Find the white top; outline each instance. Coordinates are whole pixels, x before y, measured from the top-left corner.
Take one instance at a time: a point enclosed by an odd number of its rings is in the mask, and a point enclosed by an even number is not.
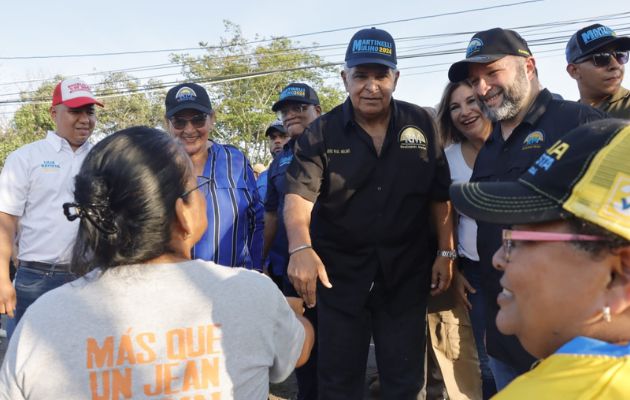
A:
[[[48,132],[46,138],[26,145],[11,153],[7,158],[0,174],[0,212],[19,217],[18,230],[18,259],[26,261],[69,263],[71,247],[78,229],[78,220],[71,222],[63,215],[62,203],[73,201],[74,178],[91,147],[87,141],[74,152],[69,143],[54,132]]]
[[[477,238],[477,226],[474,220],[462,214],[458,214],[457,233],[458,242],[457,249],[459,255],[475,261],[479,261],[476,242]],[[468,183],[472,175],[472,169],[467,165],[462,152],[461,143],[453,143],[445,149],[445,153],[449,166],[452,183]]]
[[[117,267],[104,273],[94,271],[86,276],[44,294],[28,308],[11,339],[0,373],[0,400],[79,399],[212,399],[267,400],[270,381],[278,382],[287,378],[292,371],[303,347],[305,333],[302,325],[275,284],[263,274],[239,268],[222,267],[210,262],[197,260],[173,264],[149,264]]]

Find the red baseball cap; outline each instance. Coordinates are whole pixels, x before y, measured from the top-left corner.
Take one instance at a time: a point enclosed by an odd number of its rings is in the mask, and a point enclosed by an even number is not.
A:
[[[86,105],[95,104],[103,108],[103,103],[99,101],[95,98],[89,85],[79,78],[69,78],[58,83],[54,90],[52,104],[54,106],[59,104],[63,104],[71,108],[78,108]]]

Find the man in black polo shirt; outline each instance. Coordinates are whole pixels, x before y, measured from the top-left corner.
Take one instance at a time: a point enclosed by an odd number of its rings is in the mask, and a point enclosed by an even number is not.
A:
[[[363,399],[366,362],[371,334],[374,340],[383,399],[415,399],[423,384],[426,304],[431,285],[434,293],[444,292],[450,284],[454,254],[451,212],[447,191],[450,179],[444,156],[437,143],[431,117],[420,107],[392,99],[398,78],[394,40],[388,32],[373,28],[359,31],[352,38],[347,50],[342,78],[349,96],[346,101],[315,121],[297,141],[293,160],[287,172],[287,194],[285,200],[285,220],[289,243],[289,278],[309,308],[318,305],[319,383],[320,399]],[[435,248],[430,242],[430,223],[435,223],[440,254],[436,259]]]
[[[287,238],[283,216],[286,182],[285,178],[286,172],[293,157],[293,153],[296,140],[304,131],[306,127],[321,115],[321,109],[318,96],[314,89],[303,83],[291,83],[282,90],[276,103],[272,105],[272,110],[276,112],[290,138],[289,142],[284,145],[283,149],[274,159],[268,170],[268,189],[265,201],[264,256],[268,253],[271,246],[282,249],[275,254],[270,254],[270,261],[275,272],[282,274],[282,291],[286,296],[299,297],[285,275],[289,258]],[[317,341],[313,347],[309,361],[301,367],[296,369],[296,376],[298,383],[298,400],[317,400]],[[313,325],[317,330],[317,317],[315,309],[306,309],[304,315]]]
[[[554,99],[547,89],[541,89],[537,76],[535,61],[525,40],[517,32],[496,28],[477,33],[473,36],[468,46],[465,59],[452,65],[449,70],[449,78],[453,83],[466,79],[472,83],[475,94],[482,109],[495,123],[493,131],[478,155],[470,181],[515,181],[538,157],[546,147],[553,143],[562,135],[577,126],[589,121],[604,118],[605,114],[588,106],[577,103]],[[487,320],[486,345],[497,388],[501,389],[517,376],[529,370],[535,359],[523,349],[515,336],[506,336],[497,331],[495,319],[498,309],[496,298],[501,289],[499,282],[502,273],[492,267],[491,256],[501,244],[501,226],[478,221],[477,243],[487,304]]]

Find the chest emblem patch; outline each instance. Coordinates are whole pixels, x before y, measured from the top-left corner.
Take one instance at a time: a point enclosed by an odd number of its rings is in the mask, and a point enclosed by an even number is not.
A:
[[[424,132],[423,132],[418,128],[414,126],[407,126],[400,131],[399,138],[399,144],[401,149],[418,149],[426,151],[427,147],[427,138]]]
[[[522,149],[523,150],[531,149],[536,148],[541,148],[544,144],[545,140],[544,139],[544,134],[541,130],[537,130],[527,135],[523,142]]]

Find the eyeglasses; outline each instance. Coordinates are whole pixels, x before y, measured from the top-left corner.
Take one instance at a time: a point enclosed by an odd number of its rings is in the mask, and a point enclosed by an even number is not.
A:
[[[185,197],[194,191],[198,189],[207,197],[208,196],[210,192],[210,188],[209,188],[211,180],[207,177],[203,176],[197,176],[198,185],[184,192],[180,197],[183,198]]]
[[[604,67],[609,65],[613,56],[618,63],[622,65],[627,63],[629,59],[629,55],[628,51],[615,51],[613,52],[605,52],[592,54],[585,57],[576,61],[576,63],[580,63],[591,60],[595,66],[600,67]]]
[[[279,119],[284,119],[291,112],[298,114],[302,113],[306,111],[310,105],[311,104],[289,104],[284,106],[276,112]]]
[[[190,118],[174,117],[170,118],[169,120],[174,128],[178,130],[186,129],[185,128],[189,122],[190,122],[195,129],[201,128],[205,125],[208,115],[209,114],[201,113],[203,114],[198,114]]]
[[[604,241],[608,239],[599,236],[569,233],[549,232],[534,231],[512,230],[504,229],[502,232],[502,249],[505,256],[505,261],[509,263],[510,259],[511,251],[514,247],[514,242],[517,241],[542,242],[593,241]]]

